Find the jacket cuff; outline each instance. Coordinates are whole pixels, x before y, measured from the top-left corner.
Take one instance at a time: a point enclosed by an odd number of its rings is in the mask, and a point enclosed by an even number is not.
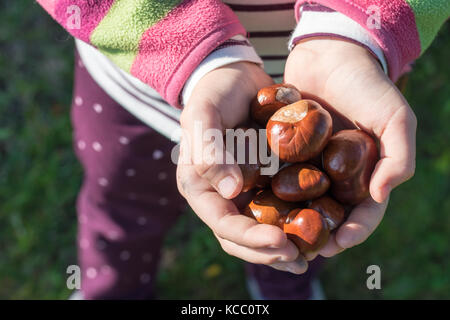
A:
[[[325,37],[330,36],[340,38],[351,41],[363,46],[371,52],[379,61],[385,73],[388,74],[388,66],[382,49],[373,38],[370,33],[356,22],[345,15],[341,13],[320,5],[312,4],[305,4],[298,9],[298,23],[289,41],[289,49],[292,50],[295,45],[300,41],[312,37]]]
[[[411,63],[420,56],[421,46],[414,13],[406,0],[373,0],[369,1],[365,0],[314,0],[313,2],[321,5],[339,12],[348,17],[357,23],[367,31],[381,48],[386,59],[389,72],[389,77],[395,82],[400,76],[407,65]],[[299,18],[300,12],[299,8],[305,4],[313,1],[307,0],[297,0],[295,7],[297,19]]]
[[[235,62],[244,61],[252,62],[261,65],[263,68],[263,62],[256,52],[254,48],[244,36],[238,35],[226,41],[205,58],[192,73],[187,80],[182,91],[181,98],[181,106],[187,104],[192,93],[199,80],[208,73],[216,69]]]

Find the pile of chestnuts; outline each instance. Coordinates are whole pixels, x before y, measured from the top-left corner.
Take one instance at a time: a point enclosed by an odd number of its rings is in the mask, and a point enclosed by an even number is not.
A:
[[[274,225],[280,227],[294,243],[302,254],[317,251],[325,245],[331,232],[341,225],[353,207],[369,196],[369,183],[372,172],[378,159],[378,150],[375,142],[370,135],[359,129],[344,130],[333,133],[333,122],[330,113],[314,100],[302,99],[302,94],[291,84],[277,84],[260,89],[251,105],[251,118],[266,129],[268,144],[283,164],[278,172],[271,177],[260,175],[258,165],[240,165],[244,178],[244,191],[257,190],[252,200],[244,209],[242,213],[262,223]]]

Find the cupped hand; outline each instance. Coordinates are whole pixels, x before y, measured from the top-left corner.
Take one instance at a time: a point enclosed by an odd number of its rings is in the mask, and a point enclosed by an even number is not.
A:
[[[325,247],[317,253],[323,256],[330,257],[346,249],[364,242],[380,223],[384,215],[391,190],[412,177],[415,169],[415,153],[416,117],[403,96],[383,71],[378,61],[363,47],[347,41],[335,39],[316,38],[298,43],[288,57],[285,72],[285,82],[295,85],[302,93],[304,97],[311,97],[322,103],[332,114],[334,131],[346,128],[358,127],[366,131],[379,141],[380,158],[371,177],[370,186],[370,197],[354,208],[346,221],[330,239]],[[314,255],[307,258],[312,259]]]
[[[286,236],[280,228],[274,226],[261,224],[250,218],[240,214],[235,198],[240,194],[243,184],[243,179],[240,167],[231,159],[235,159],[223,147],[223,135],[226,129],[234,128],[248,119],[250,102],[259,89],[272,84],[272,80],[258,65],[248,62],[238,62],[214,70],[207,74],[197,83],[189,100],[182,113],[180,121],[183,132],[181,143],[179,162],[177,168],[177,182],[180,193],[185,197],[193,210],[212,230],[225,252],[249,262],[269,265],[277,269],[299,274],[306,271],[308,265],[293,243],[287,240]],[[211,151],[212,144],[220,155]],[[220,137],[216,141],[213,136]]]

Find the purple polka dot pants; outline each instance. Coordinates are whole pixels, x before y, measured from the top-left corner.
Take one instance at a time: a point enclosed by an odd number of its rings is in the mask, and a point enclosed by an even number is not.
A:
[[[82,292],[85,299],[150,299],[155,297],[154,286],[160,255],[161,246],[166,233],[186,207],[186,203],[179,194],[176,186],[175,173],[176,169],[170,158],[173,143],[153,130],[136,118],[110,98],[96,83],[82,65],[77,54],[76,59],[74,93],[72,109],[72,121],[74,132],[74,146],[76,154],[84,169],[84,181],[77,200],[78,222],[78,256],[82,274]],[[309,281],[317,268],[313,267],[305,276],[296,276],[263,266],[248,264],[247,271],[260,286],[265,297],[275,299],[290,299],[305,298],[309,297]]]

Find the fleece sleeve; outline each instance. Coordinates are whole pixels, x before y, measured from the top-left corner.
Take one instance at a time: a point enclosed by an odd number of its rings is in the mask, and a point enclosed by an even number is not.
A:
[[[40,5],[62,26],[73,36],[95,47],[119,67],[153,88],[171,105],[180,107],[180,94],[186,81],[199,64],[216,48],[227,40],[237,35],[245,35],[246,31],[230,8],[218,0],[101,0],[36,0]]]
[[[313,1],[297,0],[295,7],[297,20],[301,19],[301,7],[306,4],[314,3],[325,7],[343,14],[358,24],[373,40],[381,50],[386,61],[389,76],[395,82],[405,68],[422,54],[431,43],[440,28],[450,15],[450,0],[317,0]]]
[[[248,39],[240,35],[238,35],[226,41],[214,50],[210,55],[205,58],[193,72],[186,82],[186,83],[182,91],[182,105],[185,105],[189,100],[196,85],[200,80],[204,76],[211,71],[229,64],[243,61],[252,62],[263,67],[263,62],[256,52],[255,50],[248,40]]]

